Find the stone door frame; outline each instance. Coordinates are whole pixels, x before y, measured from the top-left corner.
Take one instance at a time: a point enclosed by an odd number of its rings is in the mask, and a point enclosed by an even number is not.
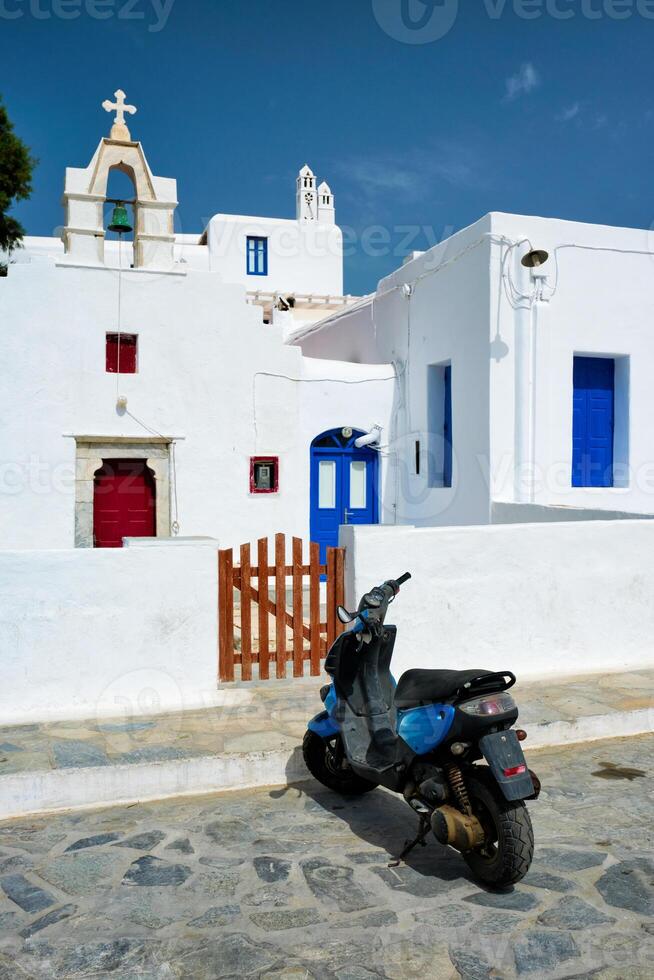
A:
[[[93,503],[95,474],[107,459],[143,459],[154,474],[155,483],[156,537],[168,539],[171,535],[170,447],[174,440],[170,437],[143,437],[75,436],[76,448],[75,513],[75,548],[93,548]]]

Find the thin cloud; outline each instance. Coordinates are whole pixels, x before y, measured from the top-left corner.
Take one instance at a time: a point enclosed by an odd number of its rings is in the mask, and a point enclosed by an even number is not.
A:
[[[565,123],[571,121],[577,117],[581,110],[581,103],[576,102],[564,109],[555,117],[557,121]]]
[[[419,192],[419,175],[413,170],[390,159],[382,159],[370,160],[360,159],[351,162],[344,170],[355,184],[359,186],[368,196],[375,196],[386,193],[399,194],[405,197],[410,197]]]
[[[373,158],[357,158],[338,162],[337,169],[359,196],[369,201],[380,202],[384,197],[407,202],[424,199],[425,190],[441,182],[453,186],[476,186],[478,182],[471,153],[458,146],[443,144],[432,150],[415,151],[399,156],[390,154]]]
[[[505,101],[510,102],[514,101],[522,96],[527,95],[540,86],[541,82],[540,74],[531,62],[527,62],[522,65],[516,74],[506,79]]]

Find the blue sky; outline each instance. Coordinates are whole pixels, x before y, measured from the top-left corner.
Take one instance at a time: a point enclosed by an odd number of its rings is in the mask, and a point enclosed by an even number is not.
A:
[[[32,199],[15,210],[30,234],[50,234],[63,220],[60,202],[65,166],[85,166],[111,122],[99,105],[121,86],[140,111],[128,120],[133,137],[141,140],[154,173],[178,179],[178,231],[195,232],[217,211],[293,217],[295,174],[306,161],[336,194],[337,218],[353,242],[346,260],[346,291],[364,293],[400,262],[407,245],[407,226],[415,227],[410,248],[423,248],[493,209],[649,229],[654,221],[654,87],[653,83],[654,3],[650,0],[243,0],[0,0],[0,89],[18,132],[40,157]],[[378,224],[387,230],[379,239],[370,228]]]

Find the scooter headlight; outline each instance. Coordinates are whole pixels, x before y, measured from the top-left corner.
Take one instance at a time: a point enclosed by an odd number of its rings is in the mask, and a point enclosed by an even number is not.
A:
[[[505,692],[489,695],[467,701],[458,705],[459,708],[467,714],[479,717],[485,717],[504,714],[513,710],[517,707],[515,702],[511,695]]]

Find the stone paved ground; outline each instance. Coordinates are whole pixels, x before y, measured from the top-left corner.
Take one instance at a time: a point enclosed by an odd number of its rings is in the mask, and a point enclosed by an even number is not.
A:
[[[21,773],[175,761],[219,754],[281,750],[291,753],[300,745],[307,719],[322,708],[318,696],[319,687],[331,679],[322,677],[229,686],[226,703],[199,710],[155,715],[45,722],[38,724],[0,727],[0,780],[6,775]],[[539,681],[519,682],[514,691],[520,707],[520,724],[543,744],[555,744],[551,726],[581,719],[637,712],[654,712],[654,669],[562,678],[545,686]]]
[[[650,980],[654,975],[654,736],[531,753],[530,761],[546,787],[539,802],[530,804],[538,843],[535,863],[525,882],[505,894],[488,894],[470,879],[460,858],[433,841],[396,870],[388,868],[388,854],[399,848],[416,822],[404,802],[382,791],[348,803],[312,783],[288,789],[261,790],[65,814],[0,823],[0,979],[109,977],[115,980],[247,977],[364,980],[375,978],[595,977],[605,980]]]

